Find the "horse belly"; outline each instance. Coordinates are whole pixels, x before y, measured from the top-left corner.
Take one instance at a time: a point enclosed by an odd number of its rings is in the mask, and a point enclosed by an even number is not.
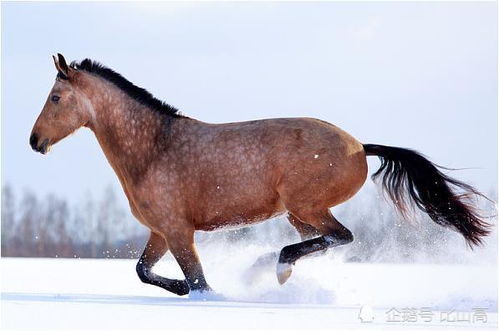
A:
[[[197,230],[209,231],[221,228],[235,228],[259,223],[287,212],[284,207],[277,194],[263,194],[257,198],[253,196],[240,196],[236,198],[233,195],[231,199],[221,199],[226,201],[226,205],[218,204],[213,204],[195,224]]]

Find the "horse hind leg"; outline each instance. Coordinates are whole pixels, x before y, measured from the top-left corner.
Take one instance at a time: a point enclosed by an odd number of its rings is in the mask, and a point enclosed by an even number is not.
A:
[[[189,288],[188,283],[184,280],[169,279],[158,275],[152,272],[153,267],[169,249],[164,238],[151,231],[149,239],[141,256],[136,266],[137,275],[142,282],[160,287],[178,295],[185,295],[189,293]]]
[[[280,251],[273,251],[260,256],[253,264],[248,270],[246,277],[247,283],[251,284],[255,282],[259,279],[263,272],[267,270],[271,266],[275,266],[278,261]],[[290,213],[286,216],[289,222],[297,231],[302,241],[320,236],[321,234],[317,229],[310,225],[302,222],[296,217]]]
[[[302,241],[316,237],[321,235],[317,229],[310,225],[302,222],[296,217],[289,213],[287,216],[287,218],[290,223],[297,231]],[[251,268],[258,268],[265,267],[271,264],[274,265],[278,260],[279,252],[273,251],[275,252],[270,252],[263,255],[258,258],[252,266]]]
[[[302,241],[303,241],[317,237],[321,235],[321,234],[316,228],[309,224],[305,223],[301,221],[295,216],[293,214],[289,213],[287,217],[291,225],[296,229],[300,236]]]
[[[310,225],[302,222],[296,217],[290,213],[286,216],[289,222],[297,231],[302,241],[320,236],[321,234],[317,229]],[[278,261],[279,253],[278,251],[273,251],[260,256],[254,263],[249,270],[258,271],[259,269],[263,269],[271,265],[275,265]]]
[[[334,217],[328,209],[324,211],[308,213],[293,212],[294,216],[304,223],[310,225],[319,231],[322,235],[313,239],[306,240],[302,242],[286,246],[280,252],[276,271],[278,280],[280,284],[284,284],[290,276],[292,272],[292,268],[296,261],[305,256],[314,253],[327,250],[329,248],[347,244],[353,241],[353,236],[351,232],[339,222]]]

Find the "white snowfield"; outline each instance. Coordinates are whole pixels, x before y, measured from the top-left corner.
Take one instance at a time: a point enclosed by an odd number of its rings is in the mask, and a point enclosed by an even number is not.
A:
[[[275,273],[275,266],[258,274],[248,272],[257,252],[264,249],[256,247],[236,248],[225,246],[218,249],[200,251],[207,279],[221,297],[216,300],[178,297],[163,290],[140,282],[135,273],[135,260],[39,259],[1,258],[1,329],[45,329],[54,330],[93,329],[104,330],[133,329],[182,330],[201,329],[224,330],[247,329],[411,330],[429,329],[434,330],[458,330],[497,329],[497,266],[484,264],[378,264],[344,263],[330,253],[298,262],[288,282],[282,286],[278,285]],[[180,270],[169,255],[160,262],[155,271],[165,276],[181,278]]]

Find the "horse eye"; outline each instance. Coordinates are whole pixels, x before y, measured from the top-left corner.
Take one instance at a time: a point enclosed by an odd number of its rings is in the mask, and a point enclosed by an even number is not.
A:
[[[54,95],[51,97],[51,101],[57,104],[60,99],[60,97],[56,95]]]

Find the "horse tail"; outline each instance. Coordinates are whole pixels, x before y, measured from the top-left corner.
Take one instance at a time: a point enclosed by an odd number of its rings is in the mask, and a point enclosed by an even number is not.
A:
[[[490,224],[483,220],[476,210],[470,203],[471,196],[478,195],[491,201],[469,185],[452,178],[441,172],[442,167],[434,164],[418,152],[408,149],[370,144],[364,144],[365,155],[374,155],[379,157],[381,161],[381,167],[372,175],[373,181],[381,176],[383,190],[388,193],[389,197],[405,217],[408,205],[415,205],[421,210],[427,213],[434,222],[445,227],[455,230],[463,235],[468,245],[472,248],[483,243],[483,237],[490,233]],[[455,188],[459,189],[462,193],[456,193]]]

